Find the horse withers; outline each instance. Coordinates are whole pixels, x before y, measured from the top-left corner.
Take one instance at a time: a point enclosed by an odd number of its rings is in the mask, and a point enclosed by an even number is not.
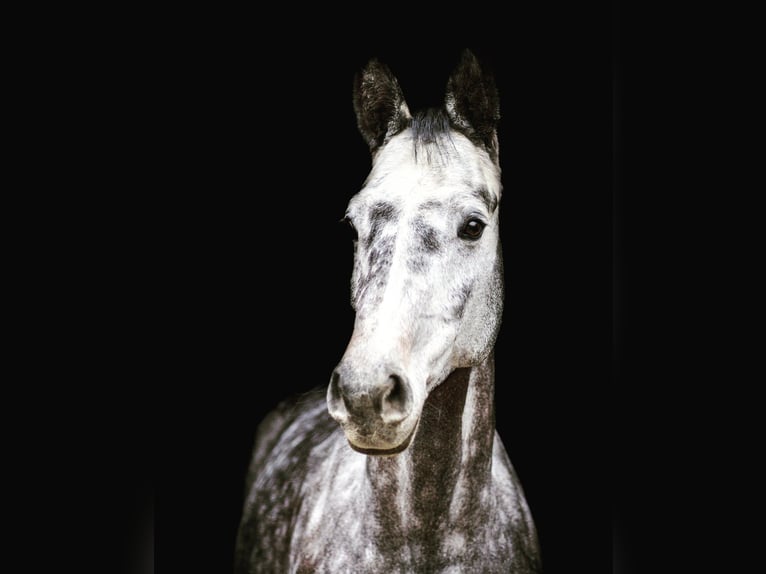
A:
[[[327,387],[282,404],[260,424],[246,483],[246,497],[236,545],[235,570],[239,573],[496,572],[525,574],[541,571],[535,526],[519,482],[494,424],[494,347],[503,308],[503,270],[499,236],[500,172],[496,128],[499,117],[498,95],[492,77],[483,71],[473,54],[466,50],[449,78],[443,108],[410,113],[397,80],[386,65],[372,59],[355,79],[353,101],[359,128],[372,153],[372,168],[361,190],[350,201],[344,217],[354,234],[354,264],[351,281],[351,303],[357,315],[349,344]]]

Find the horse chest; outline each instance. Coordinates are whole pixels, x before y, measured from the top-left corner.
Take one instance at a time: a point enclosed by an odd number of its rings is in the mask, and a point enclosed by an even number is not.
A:
[[[294,572],[351,572],[366,573],[389,572],[507,572],[512,552],[509,524],[493,508],[483,516],[460,516],[438,520],[402,515],[401,511],[384,511],[365,501],[362,488],[350,488],[347,483],[343,502],[332,504],[332,497],[316,491],[302,502],[291,547],[291,565]]]
[[[426,540],[411,539],[394,535],[373,537],[362,534],[357,539],[346,530],[338,529],[332,539],[299,539],[299,544],[291,561],[295,572],[333,573],[344,572],[364,573],[415,572],[508,572],[512,559],[512,548],[503,542],[504,536],[489,537],[486,532],[469,533],[458,530]],[[366,528],[360,528],[363,534]]]

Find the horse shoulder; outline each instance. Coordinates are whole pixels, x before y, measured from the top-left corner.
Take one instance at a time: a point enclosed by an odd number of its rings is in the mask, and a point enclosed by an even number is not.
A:
[[[339,433],[337,424],[328,416],[323,393],[313,392],[292,399],[279,405],[259,426],[247,479],[244,508],[238,535],[237,556],[238,572],[249,572],[250,564],[259,564],[265,571],[280,570],[288,561],[293,525],[302,505],[303,486],[319,451],[332,435]]]
[[[301,507],[295,519],[290,563],[299,566],[297,571],[328,572],[354,571],[361,566],[371,549],[370,523],[365,519],[369,517],[365,504],[367,499],[364,487],[366,456],[349,449],[341,431],[315,452],[310,472],[305,476],[302,488]]]
[[[496,503],[494,513],[498,539],[508,550],[513,566],[512,571],[522,574],[538,572],[541,568],[539,561],[539,547],[534,522],[519,479],[500,437],[496,433],[494,442],[492,476]]]

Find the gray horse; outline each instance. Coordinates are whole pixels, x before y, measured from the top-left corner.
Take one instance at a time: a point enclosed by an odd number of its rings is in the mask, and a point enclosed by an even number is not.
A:
[[[373,59],[356,78],[353,96],[359,128],[372,153],[372,169],[362,188],[349,202],[345,218],[354,235],[354,263],[350,297],[356,316],[351,340],[327,387],[281,405],[260,424],[246,484],[246,497],[236,547],[236,573],[540,572],[540,558],[534,524],[517,477],[494,425],[494,347],[503,307],[503,273],[499,234],[500,173],[496,127],[500,111],[493,79],[482,70],[474,55],[466,50],[448,80],[444,107],[411,114],[396,79],[385,65]]]

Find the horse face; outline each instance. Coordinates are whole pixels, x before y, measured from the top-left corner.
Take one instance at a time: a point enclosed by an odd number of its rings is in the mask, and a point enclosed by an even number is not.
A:
[[[332,376],[328,391],[328,412],[340,423],[352,448],[367,454],[394,454],[406,448],[415,434],[428,393],[455,369],[480,364],[491,350],[499,325],[502,306],[502,278],[498,210],[501,188],[494,135],[485,146],[472,137],[465,118],[456,114],[448,92],[446,109],[410,116],[403,99],[388,107],[406,118],[405,126],[392,134],[367,138],[373,152],[373,166],[362,190],[350,201],[345,217],[356,233],[354,268],[351,283],[351,301],[356,313],[354,330],[343,357]]]
[[[502,300],[502,278],[498,231],[499,171],[486,154],[458,132],[446,132],[438,142],[419,145],[410,129],[396,136],[377,154],[375,164],[363,190],[350,201],[346,217],[356,231],[354,268],[351,283],[351,300],[356,313],[354,330],[347,349],[332,378],[329,391],[330,413],[341,423],[352,446],[364,452],[395,452],[406,447],[415,429],[428,392],[455,369],[480,363],[492,347],[499,323]]]

